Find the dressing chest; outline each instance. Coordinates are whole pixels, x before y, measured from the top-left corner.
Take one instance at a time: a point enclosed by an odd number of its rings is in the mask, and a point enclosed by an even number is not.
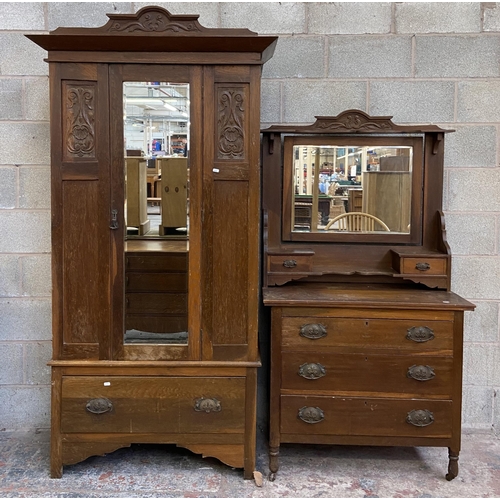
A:
[[[449,448],[448,481],[457,476],[460,446],[461,420],[463,314],[475,306],[450,291],[451,257],[446,237],[442,204],[444,136],[447,131],[435,126],[397,126],[387,117],[372,117],[361,111],[351,110],[334,117],[318,117],[312,126],[273,126],[263,131],[264,304],[271,308],[270,477],[273,481],[278,470],[279,451],[281,443],[303,443],[399,446],[440,446]],[[319,200],[329,200],[329,213],[326,219]]]

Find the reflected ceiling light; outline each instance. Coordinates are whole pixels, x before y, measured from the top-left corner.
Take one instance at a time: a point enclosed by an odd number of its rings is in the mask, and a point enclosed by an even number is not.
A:
[[[163,106],[167,109],[171,111],[175,111],[178,112],[178,109],[168,103],[163,101]]]
[[[149,97],[139,97],[129,96],[126,98],[128,103],[133,104],[155,104],[160,105],[164,102],[161,99]]]

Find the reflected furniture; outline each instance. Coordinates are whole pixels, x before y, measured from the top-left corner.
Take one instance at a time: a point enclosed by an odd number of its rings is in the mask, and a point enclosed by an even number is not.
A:
[[[319,214],[319,222],[322,224],[327,224],[329,219],[332,197],[327,195],[320,194],[317,198],[317,211]],[[295,195],[295,206],[298,207],[309,205],[312,207],[313,201],[313,197],[310,195]]]
[[[167,158],[157,159],[161,173],[160,187],[161,191],[159,198],[161,198],[161,223],[159,227],[159,234],[164,235],[170,232],[174,232],[180,228],[186,228],[187,224],[187,211],[186,211],[188,195],[188,159],[184,157]]]
[[[137,228],[140,235],[148,234],[150,227],[150,223],[147,212],[147,187],[146,160],[141,158],[130,157],[125,159],[126,177],[127,218],[126,219],[127,226]]]
[[[368,213],[358,212],[349,212],[337,216],[330,220],[324,230],[330,230],[347,231],[351,232],[360,231],[364,232],[369,231],[377,231],[381,230],[386,231],[390,231],[389,227],[381,220],[377,217]]]
[[[363,173],[363,187],[365,195],[362,204],[362,211],[371,213],[383,220],[389,227],[391,231],[406,232],[410,221],[411,197],[411,173],[408,171],[372,171]],[[381,192],[385,193],[383,197],[377,195]]]
[[[158,186],[160,183],[161,179],[159,175],[157,174],[149,175],[149,173],[148,172],[147,181],[147,190],[148,198],[158,198],[157,193],[158,195]]]
[[[184,240],[130,240],[125,243],[125,341],[132,343],[146,343],[153,344],[157,341],[174,344],[178,341],[186,339],[188,328],[188,243]]]
[[[259,136],[260,84],[262,65],[272,56],[277,37],[262,37],[246,29],[211,29],[201,26],[196,15],[173,15],[158,6],[147,6],[132,14],[108,14],[109,22],[100,28],[59,28],[47,34],[31,34],[26,36],[48,52],[51,102],[51,133],[53,333],[51,428],[51,477],[61,477],[64,467],[136,443],[172,443],[202,455],[217,458],[229,466],[244,469],[244,478],[251,478],[255,467],[257,369],[260,365],[257,338],[259,263]],[[124,140],[124,86],[125,82],[177,82],[189,85],[190,117],[190,175],[189,240],[185,235],[174,245],[159,238],[140,242],[126,238],[124,221],[125,187],[123,150]]]
[[[363,211],[363,190],[359,189],[354,189],[352,188],[348,190],[348,212],[358,212]]]
[[[264,237],[263,300],[271,315],[270,464],[270,479],[274,480],[278,470],[280,445],[287,443],[448,447],[449,458],[446,477],[449,481],[457,475],[461,433],[463,314],[475,308],[472,304],[450,291],[451,257],[446,238],[442,205],[444,138],[446,131],[433,125],[401,126],[394,124],[389,117],[374,117],[357,110],[349,110],[335,117],[317,117],[315,124],[304,126],[275,125],[262,131]],[[363,231],[299,230],[294,228],[290,214],[293,203],[292,147],[347,145],[369,151],[376,144],[378,148],[400,146],[412,151],[411,179],[406,195],[411,200],[410,227],[401,232],[370,230]],[[387,193],[378,185],[374,201],[384,203],[393,193]],[[404,208],[392,205],[396,214]],[[363,199],[368,193],[363,185]]]

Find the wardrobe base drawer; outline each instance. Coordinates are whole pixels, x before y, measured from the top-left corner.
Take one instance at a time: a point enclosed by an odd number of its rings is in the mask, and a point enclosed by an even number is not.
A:
[[[287,434],[338,435],[417,437],[448,438],[452,435],[451,423],[453,403],[449,400],[429,400],[358,398],[282,395],[281,400],[281,412],[280,433]]]
[[[245,378],[241,377],[154,377],[140,376],[134,377],[118,376],[106,377],[84,376],[68,376],[62,378],[61,433],[162,433],[166,434],[181,433],[243,433],[245,418]]]

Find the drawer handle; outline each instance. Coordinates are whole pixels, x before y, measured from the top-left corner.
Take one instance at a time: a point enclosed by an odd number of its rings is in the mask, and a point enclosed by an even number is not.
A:
[[[208,413],[213,412],[220,412],[222,408],[221,407],[221,403],[215,398],[206,398],[202,397],[197,399],[194,406],[194,410],[200,412],[204,412]]]
[[[320,378],[326,375],[326,370],[324,366],[319,363],[305,363],[300,366],[298,373],[303,378],[310,380],[315,380]]]
[[[295,260],[290,259],[288,260],[284,260],[283,262],[283,266],[286,268],[293,268],[297,266],[297,261]]]
[[[426,427],[434,422],[434,416],[432,412],[426,409],[427,410],[414,410],[410,411],[407,415],[406,422],[417,427]]]
[[[420,326],[418,327],[412,327],[407,330],[406,338],[415,342],[426,342],[434,339],[434,332],[431,328],[427,327]]]
[[[424,262],[420,262],[416,264],[415,268],[420,271],[428,271],[431,267],[429,263]]]
[[[112,402],[106,398],[97,398],[88,401],[86,405],[86,410],[94,414],[102,414],[113,410],[113,406]]]
[[[433,368],[427,365],[414,365],[408,368],[407,377],[412,378],[418,381],[427,381],[432,379],[435,377],[435,373],[433,370]]]
[[[306,324],[300,327],[300,335],[309,339],[316,340],[326,336],[327,334],[327,329],[325,325],[319,324]]]
[[[315,424],[320,422],[324,420],[324,412],[318,407],[302,407],[298,412],[298,417],[303,421],[308,424]]]

